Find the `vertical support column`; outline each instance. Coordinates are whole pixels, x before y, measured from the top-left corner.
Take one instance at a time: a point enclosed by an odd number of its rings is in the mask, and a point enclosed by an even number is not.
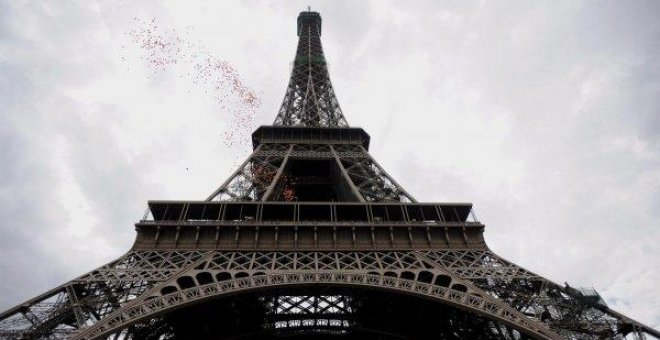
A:
[[[67,295],[69,302],[70,306],[74,313],[78,327],[82,327],[85,323],[85,319],[77,297],[74,290],[72,285],[67,285],[66,288]]]
[[[288,162],[289,157],[293,150],[294,144],[290,144],[288,149],[282,162],[275,176],[270,184],[267,189],[261,200],[264,201],[268,201],[274,190]]]
[[[400,185],[386,172],[383,168],[369,153],[361,144],[360,147],[363,152],[368,158],[380,171],[389,181],[397,187],[397,189],[401,191],[411,202],[416,203],[417,201]]]
[[[360,202],[366,202],[366,201],[355,184],[354,184],[343,165],[336,151],[332,145],[329,145],[332,154],[343,176],[347,182],[352,192]]]
[[[262,145],[260,144],[246,160],[237,169],[226,181],[207,198],[206,201],[212,201],[216,196],[225,191],[227,187],[234,179],[245,167],[253,158],[260,150]]]

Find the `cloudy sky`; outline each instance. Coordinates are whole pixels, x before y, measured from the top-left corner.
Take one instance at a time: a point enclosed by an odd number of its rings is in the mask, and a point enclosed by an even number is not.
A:
[[[130,248],[134,235],[133,224],[141,218],[148,199],[205,199],[230,173],[248,148],[227,143],[226,133],[236,130],[235,102],[218,103],[217,91],[199,82],[190,63],[156,68],[138,43],[140,30],[153,20],[164,35],[185,41],[187,47],[231,64],[244,84],[256,92],[263,103],[253,116],[255,125],[271,123],[283,96],[297,42],[294,19],[309,4],[323,16],[323,42],[334,86],[349,124],[365,128],[372,136],[371,154],[419,201],[473,201],[491,248],[499,254],[558,283],[595,287],[612,307],[653,327],[660,328],[660,179],[660,5],[659,1],[381,2],[210,2],[150,1],[138,5],[128,1],[0,1],[0,292],[0,309],[8,308],[119,256]]]

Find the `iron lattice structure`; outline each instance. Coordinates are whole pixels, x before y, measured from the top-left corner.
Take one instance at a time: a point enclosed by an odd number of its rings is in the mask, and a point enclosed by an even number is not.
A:
[[[321,18],[317,15],[301,15],[298,19],[298,32],[299,40],[291,76],[282,105],[273,125],[282,126],[327,127],[348,127],[348,123],[343,115],[331,84],[326,62],[321,43]]]
[[[421,338],[431,334],[440,339],[643,339],[647,336],[660,338],[659,332],[611,310],[595,292],[559,285],[499,257],[488,248],[483,237],[484,225],[475,218],[470,203],[419,203],[383,170],[368,152],[369,136],[362,128],[349,128],[332,90],[320,41],[321,19],[317,12],[302,12],[298,18],[299,42],[294,66],[283,104],[273,125],[259,127],[253,134],[254,151],[235,173],[204,201],[149,201],[147,215],[136,224],[137,237],[130,251],[116,260],[0,314],[0,337],[11,339],[266,339],[276,337],[307,338]]]

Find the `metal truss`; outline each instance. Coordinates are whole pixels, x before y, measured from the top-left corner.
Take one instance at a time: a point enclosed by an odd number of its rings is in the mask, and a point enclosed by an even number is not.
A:
[[[353,184],[357,186],[361,195],[365,201],[375,202],[386,201],[416,202],[414,198],[409,194],[390,176],[385,171],[369,154],[364,147],[360,146],[363,152],[362,154],[351,154],[340,158],[342,165],[348,173]]]
[[[135,304],[115,313],[107,319],[92,326],[75,335],[72,339],[92,339],[109,335],[124,328],[130,324],[165,312],[174,308],[191,304],[211,298],[216,298],[220,296],[255,290],[264,287],[276,287],[317,285],[322,286],[333,285],[374,288],[395,292],[418,295],[469,310],[509,325],[525,333],[540,339],[562,339],[542,324],[530,319],[510,308],[487,297],[469,293],[456,289],[399,278],[369,274],[335,273],[313,273],[289,273],[251,276],[192,287],[148,299],[140,304]]]
[[[263,144],[258,146],[243,164],[213,193],[207,199],[208,201],[215,200],[246,201],[260,201],[275,179],[276,175],[288,153],[290,147],[279,144]]]
[[[66,339],[78,329],[96,323],[128,302],[140,296],[157,282],[166,279],[201,256],[200,252],[183,252],[131,252],[114,261],[59,287],[51,290],[27,302],[0,314],[0,338],[33,339]]]
[[[350,193],[342,193],[340,200],[351,200],[365,202],[380,202],[384,201],[415,202],[414,198],[408,193],[371,157],[361,141],[341,144],[322,143],[301,139],[288,143],[258,143],[253,153],[207,200],[258,201],[278,200],[289,201],[297,200],[294,184],[306,180],[292,175],[287,169],[288,159],[323,159],[335,161],[344,180],[337,186]],[[348,124],[340,108],[331,84],[320,39],[321,27],[321,19],[317,12],[302,12],[298,22],[299,41],[291,77],[284,99],[273,126],[290,127],[320,127],[334,129],[348,128]]]
[[[345,295],[299,295],[295,296],[285,295],[265,296],[263,301],[266,312],[264,326],[269,329],[274,330],[276,334],[284,335],[299,331],[315,332],[319,330],[323,333],[340,334],[347,333],[353,324],[352,317],[354,311],[352,297]]]
[[[269,287],[321,285],[335,285],[351,287],[367,287],[409,294],[418,294],[461,309],[469,310],[507,325],[534,338],[547,339],[624,339],[626,335],[651,335],[660,338],[658,332],[614,312],[598,301],[572,288],[560,286],[502,259],[488,250],[449,250],[445,251],[347,252],[316,252],[132,251],[119,259],[0,315],[0,336],[8,338],[62,338],[91,339],[122,333],[144,331],[144,322],[156,323],[157,318],[173,309],[199,302],[208,298]]]
[[[335,161],[337,167],[343,176],[343,185],[349,188],[355,201],[368,202],[416,202],[414,198],[387,173],[375,160],[363,146],[354,144],[312,144],[304,143],[296,144],[274,143],[260,144],[248,158],[221,186],[208,197],[206,201],[262,201],[277,200],[288,201],[295,200],[294,194],[287,196],[287,190],[291,190],[290,183],[301,180],[289,172],[287,166],[290,159],[323,160]]]
[[[280,109],[273,125],[280,126],[342,127],[348,126],[340,107],[330,81],[327,66],[320,39],[321,29],[321,19],[318,13],[310,12],[300,19],[298,31],[299,40],[290,80]]]

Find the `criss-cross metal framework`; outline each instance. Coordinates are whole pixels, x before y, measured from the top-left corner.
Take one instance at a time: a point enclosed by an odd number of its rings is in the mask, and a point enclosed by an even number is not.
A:
[[[0,339],[207,339],[230,338],[264,339],[282,336],[296,338],[420,338],[432,331],[440,339],[629,339],[660,338],[659,332],[611,310],[595,292],[559,285],[499,257],[488,248],[483,237],[484,225],[476,219],[470,203],[419,203],[394,180],[369,154],[369,136],[362,129],[348,127],[332,90],[320,42],[321,20],[317,12],[302,12],[298,19],[299,43],[291,79],[275,124],[258,128],[253,135],[254,153],[216,190],[204,201],[150,201],[146,215],[136,224],[137,236],[132,249],[120,258],[0,314]]]
[[[277,126],[333,127],[347,127],[348,124],[343,114],[331,84],[326,61],[321,44],[321,18],[319,14],[314,12],[305,12],[298,17],[298,31],[299,41],[290,79],[283,102],[274,123]]]

